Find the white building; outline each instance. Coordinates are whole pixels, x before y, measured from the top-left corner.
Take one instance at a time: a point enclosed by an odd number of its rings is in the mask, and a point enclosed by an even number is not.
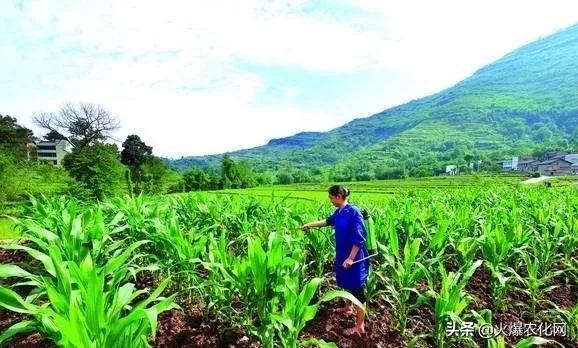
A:
[[[512,157],[512,159],[502,160],[502,170],[505,171],[517,171],[518,169],[518,165],[519,159],[516,155],[516,157]]]
[[[71,145],[65,140],[57,140],[53,142],[45,141],[39,142],[36,147],[37,151],[37,156],[38,160],[60,166],[65,155],[71,151]]]
[[[446,174],[449,175],[456,175],[458,171],[458,167],[455,165],[447,165],[446,168]]]

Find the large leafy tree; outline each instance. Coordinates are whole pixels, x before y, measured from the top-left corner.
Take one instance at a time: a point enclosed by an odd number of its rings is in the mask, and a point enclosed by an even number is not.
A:
[[[123,164],[127,165],[130,169],[131,174],[130,175],[136,192],[141,192],[143,189],[143,179],[142,166],[152,160],[152,148],[144,143],[139,136],[134,134],[128,136],[122,145],[123,149],[121,153],[121,160]]]
[[[168,176],[169,172],[167,167],[162,160],[156,157],[152,157],[152,158],[142,165],[140,169],[143,183],[143,190],[148,193],[161,193],[165,192],[165,188],[167,184]]]
[[[101,199],[121,194],[126,192],[124,177],[127,168],[121,164],[117,146],[113,144],[107,144],[97,143],[85,147],[80,151],[76,149],[65,157],[63,161],[64,166],[71,176],[82,183],[91,193],[94,198]]]
[[[145,163],[151,159],[152,155],[152,147],[146,145],[141,139],[138,135],[129,135],[126,139],[122,145],[123,149],[121,153],[121,159],[122,163],[132,168],[139,168]]]
[[[238,181],[239,183],[238,171],[237,166],[234,160],[226,153],[221,160],[221,173],[223,185],[226,189],[231,187],[236,188]]]
[[[0,151],[11,156],[22,158],[26,158],[26,149],[27,143],[35,141],[33,133],[30,129],[24,127],[18,124],[16,118],[8,116],[4,116],[0,115]]]
[[[203,170],[196,168],[192,168],[183,174],[184,185],[185,191],[195,191],[207,189],[209,186],[209,177]]]

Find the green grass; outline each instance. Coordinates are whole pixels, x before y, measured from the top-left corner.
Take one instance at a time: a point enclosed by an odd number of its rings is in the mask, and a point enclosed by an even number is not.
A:
[[[446,190],[479,187],[498,187],[515,185],[528,178],[519,176],[476,176],[470,175],[467,176],[414,178],[387,180],[379,180],[343,183],[351,189],[353,199],[373,201],[383,199],[388,196],[397,193],[418,190]],[[234,189],[209,192],[215,195],[248,195],[258,197],[270,197],[281,199],[285,198],[301,200],[319,201],[327,199],[327,190],[334,183],[303,184],[263,186],[247,189]]]
[[[0,240],[12,239],[18,236],[18,233],[11,228],[12,222],[11,220],[4,218],[0,218]]]

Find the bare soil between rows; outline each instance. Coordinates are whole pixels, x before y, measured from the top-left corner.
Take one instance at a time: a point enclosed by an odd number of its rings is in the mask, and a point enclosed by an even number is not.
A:
[[[251,348],[262,346],[256,338],[244,331],[242,327],[211,316],[205,313],[202,306],[198,304],[180,303],[182,309],[173,309],[159,315],[157,330],[152,345],[159,348],[202,347]],[[340,348],[363,348],[407,347],[411,336],[402,337],[394,325],[392,316],[393,310],[385,301],[370,301],[370,313],[366,325],[366,332],[360,337],[349,337],[344,334],[345,330],[354,325],[354,317],[337,314],[336,309],[342,305],[339,300],[322,304],[315,318],[308,323],[301,336],[303,339],[314,338],[336,343]],[[474,275],[466,289],[475,298],[469,308],[478,310],[485,308],[492,309],[494,323],[532,322],[527,314],[514,305],[509,306],[506,311],[493,311],[490,290],[490,274],[481,267]],[[433,331],[434,323],[434,316],[430,306],[422,306],[411,312],[407,332],[411,335],[427,334]],[[564,308],[573,307],[578,301],[578,289],[557,279],[559,287],[547,295],[549,300]],[[28,347],[33,348],[55,347],[53,342],[45,338],[38,332],[16,336],[5,347]],[[0,249],[0,263],[26,264],[32,262],[27,255],[20,252]],[[0,314],[0,332],[21,320],[25,320],[27,316],[1,309]],[[578,342],[573,342],[566,338],[562,337],[555,339],[567,348],[578,348]],[[154,286],[155,281],[151,278],[141,278],[136,285],[142,288]],[[510,292],[507,296],[508,303],[525,300],[523,294]],[[426,338],[418,342],[417,347],[436,347],[434,339]],[[486,343],[482,338],[476,338],[480,347],[485,347]],[[508,344],[514,343],[515,339],[507,336]],[[554,347],[556,345],[544,345]]]

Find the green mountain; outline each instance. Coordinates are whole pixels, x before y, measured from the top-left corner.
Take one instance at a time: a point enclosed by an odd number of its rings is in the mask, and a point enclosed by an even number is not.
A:
[[[266,145],[230,153],[232,158],[249,162],[260,171],[266,170],[280,172],[302,170],[309,175],[320,176],[331,171],[332,179],[366,179],[372,177],[385,177],[393,170],[408,171],[412,174],[432,175],[449,163],[462,164],[481,158],[486,163],[500,156],[536,152],[552,149],[578,150],[578,24],[569,28],[526,45],[475,72],[472,76],[443,91],[381,112],[366,118],[360,118],[327,132],[303,132],[285,138],[273,139]],[[199,156],[170,161],[172,166],[181,169],[193,166],[214,166],[222,156]]]

